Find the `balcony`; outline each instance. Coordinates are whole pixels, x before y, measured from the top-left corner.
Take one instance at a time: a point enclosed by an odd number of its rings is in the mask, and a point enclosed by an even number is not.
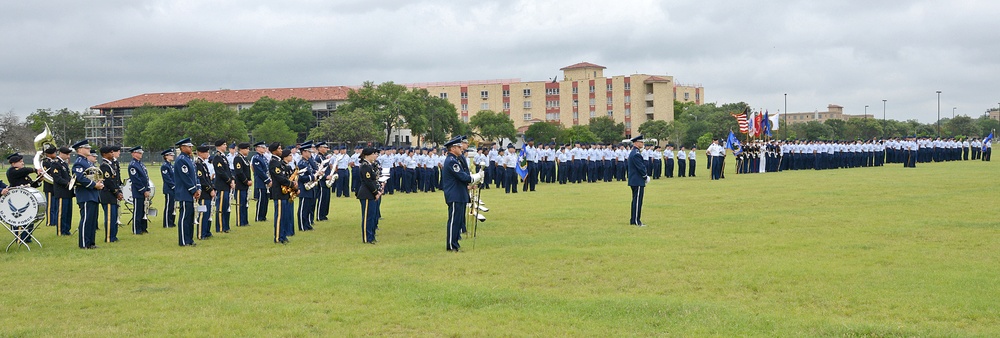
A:
[[[645,100],[648,101],[653,101],[654,97],[652,93],[648,93],[647,95],[646,93]]]

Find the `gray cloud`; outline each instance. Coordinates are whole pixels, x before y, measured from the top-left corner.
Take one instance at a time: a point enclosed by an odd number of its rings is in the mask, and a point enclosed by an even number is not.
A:
[[[674,75],[679,82],[704,84],[709,102],[743,102],[775,112],[783,106],[783,93],[788,93],[790,111],[813,111],[831,103],[843,105],[848,113],[861,113],[867,104],[871,113],[881,114],[881,99],[888,99],[887,117],[932,122],[936,117],[936,90],[942,90],[942,116],[950,116],[951,107],[958,107],[958,112],[976,116],[999,102],[1000,50],[993,33],[1000,30],[999,3],[972,1],[836,1],[832,2],[794,1],[618,1],[327,1],[317,0],[263,1],[135,1],[97,0],[14,2],[0,4],[0,82],[0,109],[25,115],[39,108],[86,107],[146,92],[327,85],[357,85],[366,80],[403,83],[508,78],[543,80],[559,74],[558,68],[584,60],[607,66],[606,75],[645,73]]]

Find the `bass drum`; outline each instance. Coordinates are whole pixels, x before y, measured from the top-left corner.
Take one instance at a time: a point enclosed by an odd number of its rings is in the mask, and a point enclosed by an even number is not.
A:
[[[9,188],[8,194],[0,197],[0,221],[12,227],[21,227],[30,225],[45,218],[47,202],[44,194],[36,189],[28,187]]]
[[[132,183],[130,178],[124,181],[124,184],[121,190],[122,191],[123,199],[127,204],[134,205],[134,197],[132,193]],[[150,188],[150,192],[151,196],[155,196],[155,186],[152,181],[149,181],[148,185]]]

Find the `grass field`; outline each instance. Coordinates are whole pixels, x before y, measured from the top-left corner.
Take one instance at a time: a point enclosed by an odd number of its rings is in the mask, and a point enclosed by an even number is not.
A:
[[[0,253],[0,336],[520,336],[1000,336],[1000,180],[998,163],[971,162],[922,164],[915,169],[888,167],[728,176],[724,181],[709,181],[703,166],[698,177],[654,181],[646,192],[643,220],[651,226],[641,229],[628,225],[629,189],[621,182],[561,186],[541,185],[537,192],[506,195],[495,189],[482,193],[491,210],[488,223],[480,224],[474,250],[472,239],[463,240],[463,254],[445,252],[445,206],[441,193],[386,196],[377,246],[361,244],[360,214],[357,199],[334,199],[332,220],[318,223],[316,231],[294,235],[289,245],[273,245],[270,221],[217,235],[193,248],[177,247],[177,232],[153,221],[148,235],[134,236],[123,229],[118,243],[98,243],[99,250],[77,250],[75,237],[56,237],[54,227],[36,231],[45,248]]]

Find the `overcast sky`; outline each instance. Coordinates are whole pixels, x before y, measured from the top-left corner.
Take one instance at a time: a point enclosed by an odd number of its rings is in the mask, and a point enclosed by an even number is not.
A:
[[[866,108],[881,118],[883,98],[887,100],[887,118],[935,122],[937,113],[937,90],[941,90],[941,116],[951,117],[952,110],[977,117],[1000,101],[1000,1],[642,1],[537,0],[533,1],[435,1],[236,0],[224,1],[188,0],[150,1],[130,0],[2,1],[0,10],[0,109],[24,116],[39,108],[83,110],[95,105],[143,93],[225,89],[357,85],[367,80],[403,83],[518,78],[528,82],[562,75],[558,68],[584,61],[606,66],[605,76],[639,73],[673,75],[677,82],[704,85],[708,102],[745,102],[773,113],[783,109],[783,94],[788,93],[788,111],[824,111],[829,103],[845,106],[845,113],[860,114]]]

